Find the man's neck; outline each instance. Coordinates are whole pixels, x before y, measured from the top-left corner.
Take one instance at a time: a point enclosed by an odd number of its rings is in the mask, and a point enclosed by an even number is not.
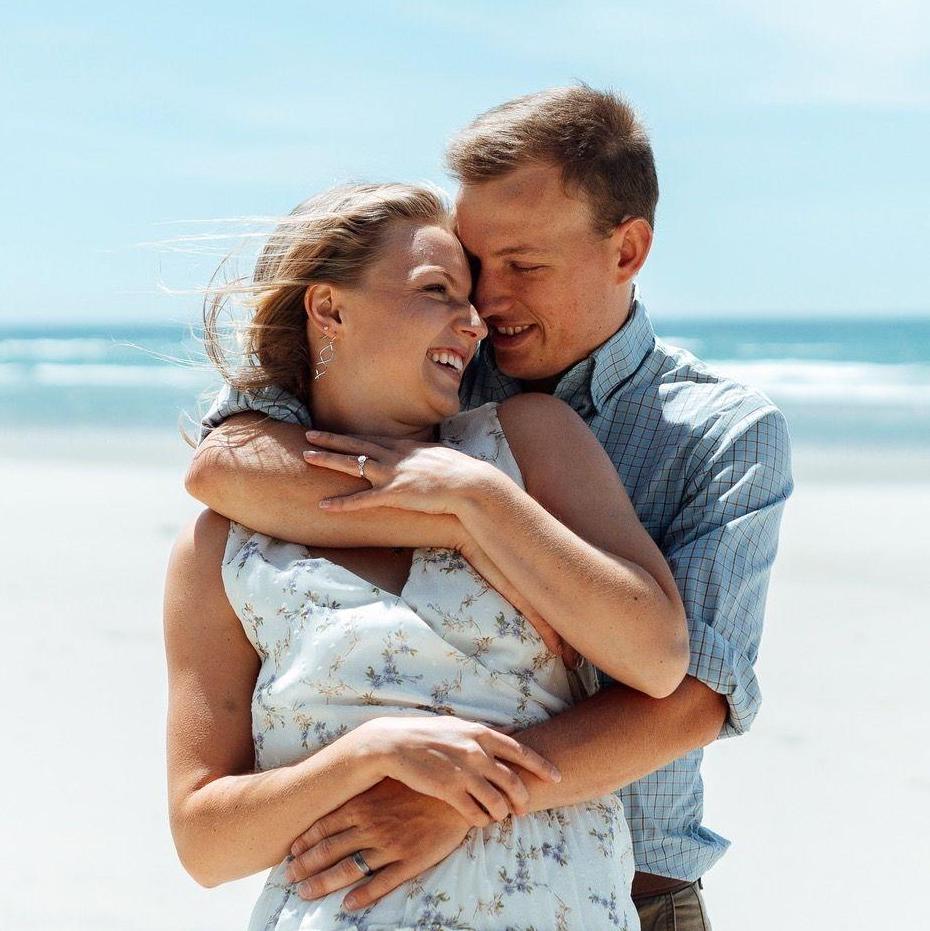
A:
[[[538,380],[520,381],[521,390],[525,392],[538,392],[548,394],[553,394],[567,369],[559,374]]]
[[[538,392],[553,395],[561,379],[576,365],[587,358],[624,326],[629,320],[632,314],[636,297],[635,287],[631,292],[628,309],[619,327],[602,342],[580,359],[575,360],[571,365],[557,374],[534,380],[521,381],[521,390],[527,392]]]

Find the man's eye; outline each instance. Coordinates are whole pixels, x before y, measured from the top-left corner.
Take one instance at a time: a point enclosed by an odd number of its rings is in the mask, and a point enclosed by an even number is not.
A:
[[[447,285],[440,283],[436,283],[425,286],[423,290],[432,293],[436,293],[444,295],[448,295],[448,289]]]
[[[543,268],[543,265],[530,265],[518,263],[511,263],[514,271],[521,272],[531,272],[539,270]]]

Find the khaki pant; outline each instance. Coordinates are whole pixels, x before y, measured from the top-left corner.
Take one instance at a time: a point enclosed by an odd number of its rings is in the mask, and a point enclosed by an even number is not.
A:
[[[669,893],[635,900],[642,931],[711,931],[711,925],[707,916],[701,891],[702,886],[700,880],[674,893]]]

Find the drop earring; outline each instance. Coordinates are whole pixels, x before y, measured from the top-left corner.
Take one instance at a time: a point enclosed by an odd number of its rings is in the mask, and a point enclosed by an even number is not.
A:
[[[329,333],[328,328],[324,328],[323,332],[324,338],[329,341],[321,347],[319,354],[319,359],[314,369],[314,380],[318,379],[324,375],[330,363],[334,360],[335,354],[333,340]]]

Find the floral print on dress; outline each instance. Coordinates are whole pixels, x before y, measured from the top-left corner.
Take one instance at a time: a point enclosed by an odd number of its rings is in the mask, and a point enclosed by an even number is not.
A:
[[[565,711],[578,695],[594,692],[594,672],[589,663],[572,673],[546,647],[533,626],[455,551],[423,548],[414,552],[410,574],[400,595],[392,595],[330,560],[314,557],[311,549],[277,540],[232,523],[222,570],[227,594],[261,663],[251,705],[256,769],[262,771],[301,761],[366,721],[382,716],[449,714],[509,731],[537,723]],[[614,794],[590,802],[539,812],[470,830],[461,846],[442,861],[367,908],[350,913],[341,908],[347,889],[311,902],[302,900],[285,877],[288,858],[271,871],[251,917],[250,931],[439,931],[443,929],[558,931],[640,927],[630,897],[633,864],[631,840],[619,798]],[[442,425],[442,442],[497,466],[522,487],[522,478],[499,423],[494,403],[450,419]],[[310,825],[295,825],[295,836]]]

